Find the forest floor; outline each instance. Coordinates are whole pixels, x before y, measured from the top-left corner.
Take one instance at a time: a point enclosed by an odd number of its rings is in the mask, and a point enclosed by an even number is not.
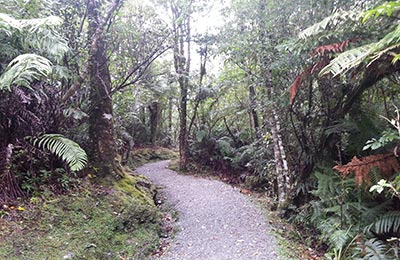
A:
[[[276,240],[271,234],[271,227],[267,224],[264,213],[252,203],[249,196],[241,193],[239,189],[219,181],[178,174],[171,170],[167,169],[169,161],[162,161],[155,163],[150,163],[136,169],[137,173],[144,175],[151,179],[156,185],[161,186],[167,199],[179,213],[179,218],[177,223],[179,230],[169,249],[159,258],[163,260],[183,260],[187,259],[206,260],[251,259],[255,260],[268,259],[279,259],[276,252],[277,244]]]

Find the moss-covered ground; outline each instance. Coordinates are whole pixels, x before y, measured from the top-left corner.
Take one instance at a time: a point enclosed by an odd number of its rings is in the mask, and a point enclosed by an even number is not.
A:
[[[161,216],[152,199],[152,184],[142,177],[128,176],[121,180],[112,188],[107,188],[86,183],[82,183],[79,189],[72,191],[67,194],[57,196],[49,194],[45,197],[31,199],[32,203],[28,203],[17,205],[2,205],[0,221],[0,259],[145,259],[149,254],[157,249],[161,227]]]
[[[100,186],[83,179],[79,181],[79,185],[65,194],[55,194],[51,192],[42,192],[39,196],[31,198],[29,202],[25,200],[13,205],[0,205],[0,259],[16,260],[25,259],[29,260],[44,259],[86,259],[90,260],[107,259],[147,259],[150,254],[159,252],[166,245],[160,245],[160,236],[164,238],[169,231],[161,224],[165,221],[167,214],[162,214],[154,202],[157,191],[156,187],[145,177],[136,175],[127,168],[122,167],[125,177],[111,185]],[[128,165],[133,168],[152,161],[176,158],[176,152],[163,148],[143,148],[133,151],[128,161]],[[161,240],[162,244],[166,243]]]

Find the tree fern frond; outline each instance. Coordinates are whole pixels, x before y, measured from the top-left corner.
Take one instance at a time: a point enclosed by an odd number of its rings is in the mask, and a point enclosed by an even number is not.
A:
[[[23,19],[19,20],[5,14],[0,13],[0,28],[4,30],[10,37],[14,32],[18,32],[24,47],[28,51],[32,49],[38,50],[40,54],[48,54],[59,62],[62,59],[64,55],[69,49],[67,41],[58,33],[57,29],[61,27],[62,23],[62,19],[55,16],[50,16],[45,18],[35,19]]]
[[[365,12],[363,15],[363,22],[366,22],[369,18],[374,17],[376,18],[382,15],[385,15],[390,17],[393,13],[394,12],[399,10],[400,8],[400,1],[396,0],[398,1],[390,1],[385,3]]]
[[[12,35],[12,30],[21,30],[21,25],[19,21],[8,15],[3,13],[0,13],[0,28],[2,28],[8,31],[10,35],[11,33]]]
[[[371,56],[372,62],[371,60],[370,64],[384,55],[396,49],[400,46],[400,25],[396,27],[396,29],[386,35],[382,39],[375,43],[369,52]]]
[[[372,43],[355,48],[344,52],[340,54],[321,70],[319,74],[321,76],[328,74],[332,74],[334,77],[340,74],[348,71],[351,69],[356,67],[362,63],[368,56],[372,47],[376,44]]]
[[[321,70],[320,75],[321,76],[331,73],[334,77],[342,73],[344,73],[356,67],[367,60],[370,60],[368,66],[370,65],[384,55],[394,51],[394,49],[398,49],[400,45],[400,24],[395,30],[389,33],[379,41],[355,48],[344,52],[339,55],[329,63],[326,67]],[[396,52],[392,55],[396,58]]]
[[[72,171],[78,171],[83,169],[87,163],[87,155],[85,151],[75,142],[59,134],[44,134],[39,137],[33,139],[33,144],[40,148],[44,148],[48,150],[66,162]]]
[[[20,30],[25,29],[29,30],[30,33],[35,33],[42,29],[46,28],[50,29],[58,27],[62,25],[62,19],[56,16],[50,16],[45,18],[29,19],[16,19],[9,15],[2,13],[0,13],[0,27],[2,28],[6,28],[10,30]]]
[[[317,23],[300,32],[298,36],[301,39],[306,39],[312,36],[318,35],[319,34],[330,28],[337,27],[350,21],[350,22],[354,22],[359,21],[362,13],[361,12],[353,11],[340,11],[342,12],[337,12],[327,17],[320,22]]]
[[[32,81],[40,79],[42,77],[48,76],[52,69],[51,66],[51,62],[47,59],[41,56],[34,54],[24,54],[20,55],[11,61],[6,70],[0,77],[0,90],[6,90],[10,91],[12,85],[16,85],[25,87],[31,89],[30,84]]]

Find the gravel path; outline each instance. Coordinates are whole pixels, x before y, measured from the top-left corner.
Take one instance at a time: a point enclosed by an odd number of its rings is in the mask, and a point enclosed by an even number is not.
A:
[[[170,248],[160,259],[165,260],[270,260],[279,259],[274,250],[276,242],[272,236],[268,234],[270,229],[260,211],[253,205],[248,196],[241,194],[238,189],[219,181],[210,180],[188,176],[179,175],[175,172],[166,168],[170,161],[163,161],[145,165],[135,170],[140,174],[147,176],[157,185],[164,187],[164,191],[167,198],[178,211],[179,215],[178,225],[180,230]]]

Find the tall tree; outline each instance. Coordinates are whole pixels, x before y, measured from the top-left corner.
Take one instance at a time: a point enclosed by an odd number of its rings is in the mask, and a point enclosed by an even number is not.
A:
[[[191,29],[190,24],[191,18],[192,4],[192,0],[180,0],[176,1],[171,1],[172,22],[173,44],[174,65],[178,80],[180,91],[179,110],[180,114],[179,125],[179,144],[180,166],[180,170],[186,170],[188,155],[188,140],[187,117],[187,107],[189,84],[189,77],[191,57],[190,58],[191,50]]]
[[[116,177],[116,166],[114,161],[116,156],[116,152],[114,136],[113,116],[112,97],[111,92],[112,88],[111,84],[111,80],[106,52],[105,30],[114,12],[120,5],[121,0],[114,0],[109,7],[104,17],[101,14],[101,4],[99,0],[87,0],[88,30],[88,43],[90,47],[87,68],[90,89],[89,134],[91,141],[91,163],[97,170],[99,177]]]

